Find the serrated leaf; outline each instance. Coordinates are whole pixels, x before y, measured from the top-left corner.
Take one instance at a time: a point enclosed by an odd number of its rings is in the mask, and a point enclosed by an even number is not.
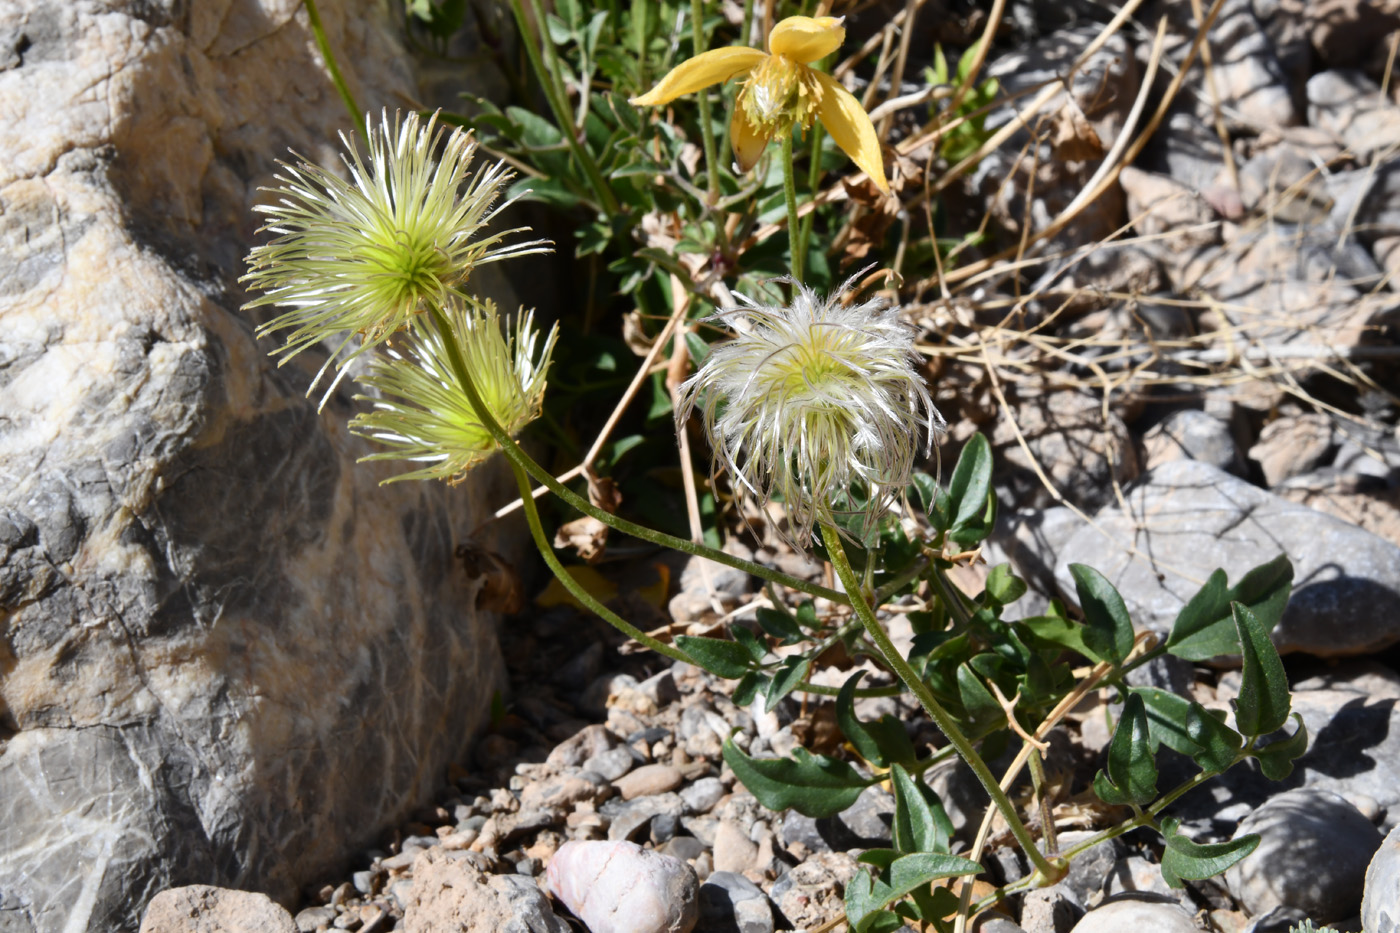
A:
[[[1132,649],[1134,634],[1132,622],[1122,598],[1111,582],[1095,569],[1082,564],[1070,564],[1069,569],[1075,582],[1078,598],[1085,617],[1085,630],[1083,634],[1086,647],[1091,651],[1090,657],[1100,661],[1107,661],[1119,665]]]
[[[678,635],[675,639],[677,646],[702,668],[721,677],[732,679],[741,678],[749,672],[754,660],[747,648],[736,642],[704,637]]]
[[[727,739],[723,747],[724,759],[747,790],[767,809],[777,811],[792,808],[806,816],[817,818],[834,816],[851,806],[865,788],[875,783],[875,779],[866,779],[845,762],[823,756],[813,755],[801,746],[795,748],[791,758],[771,759],[755,759],[747,755]]]
[[[838,693],[835,706],[837,725],[863,759],[879,767],[885,768],[897,763],[912,765],[917,759],[917,754],[903,724],[893,716],[885,714],[878,720],[866,722],[859,719],[854,712],[854,693],[866,671],[856,671],[845,682]]]
[[[863,873],[859,874],[847,885],[846,898],[847,921],[854,933],[868,933],[872,930],[880,912],[889,904],[936,880],[980,873],[983,868],[976,862],[940,853],[917,853],[896,858],[877,880]]]
[[[1197,745],[1197,750],[1191,754],[1194,761],[1204,771],[1223,772],[1233,765],[1238,751],[1243,745],[1243,738],[1220,718],[1197,703],[1192,702],[1188,711],[1186,725],[1189,738]]]
[[[998,604],[1004,606],[1013,603],[1026,593],[1028,588],[1026,582],[1015,575],[1009,564],[998,564],[989,571],[984,593]]]
[[[1277,651],[1270,639],[1267,631],[1249,609],[1240,603],[1232,603],[1231,607],[1238,636],[1243,663],[1241,687],[1236,702],[1236,725],[1245,736],[1266,735],[1281,727],[1287,720],[1291,703],[1286,674]]]
[[[933,852],[946,853],[953,828],[937,794],[920,780],[912,776],[899,764],[894,764],[891,774],[896,806],[892,830],[894,847],[902,854],[917,852]]]
[[[1217,569],[1208,579],[1206,583],[1179,612],[1166,643],[1168,651],[1187,660],[1198,661],[1239,653],[1239,643],[1230,608],[1231,602],[1241,602],[1249,608],[1267,631],[1272,631],[1280,619],[1291,592],[1293,569],[1285,554],[1251,570],[1234,587],[1228,587],[1225,572]]]
[[[791,644],[802,641],[805,636],[793,618],[785,612],[779,610],[764,607],[758,609],[756,615],[759,626],[769,635],[780,640],[786,644]]]
[[[764,711],[770,713],[780,700],[806,679],[811,665],[811,659],[806,657],[794,656],[785,659],[783,663],[773,675],[769,688],[765,696]]]
[[[1155,799],[1158,774],[1154,758],[1154,745],[1152,741],[1143,698],[1140,694],[1130,693],[1125,703],[1123,712],[1108,748],[1106,773],[1101,770],[1094,778],[1094,792],[1106,803],[1113,805],[1145,805]]]
[[[1285,739],[1277,741],[1256,750],[1255,755],[1259,761],[1261,770],[1266,777],[1274,781],[1282,781],[1292,773],[1294,761],[1307,752],[1308,736],[1306,727],[1300,715],[1293,712],[1292,717],[1297,723],[1297,728],[1294,734]]]
[[[1162,829],[1166,842],[1161,865],[1163,877],[1172,888],[1183,888],[1182,880],[1203,880],[1221,873],[1253,852],[1260,842],[1258,834],[1249,834],[1230,841],[1216,844],[1198,844],[1178,833],[1179,821],[1169,818],[1162,821]]]

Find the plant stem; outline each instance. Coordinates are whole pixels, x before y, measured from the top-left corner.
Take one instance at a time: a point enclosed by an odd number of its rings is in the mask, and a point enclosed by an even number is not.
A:
[[[320,17],[315,0],[304,0],[314,38],[323,57],[332,80],[351,117],[352,123],[360,140],[366,142],[366,112],[360,109],[339,68],[331,48]]]
[[[509,0],[528,57],[558,126],[575,158],[579,163],[605,212],[609,214],[617,214],[620,208],[614,193],[603,177],[593,157],[580,142],[572,117],[561,96],[562,89],[554,77],[559,71],[557,58],[538,0],[530,0],[541,32],[537,40],[544,49],[551,67],[546,67],[535,44],[521,0]]]
[[[820,123],[815,123],[811,129],[810,158],[807,188],[808,197],[815,196],[820,181],[821,169],[820,151],[824,129]],[[798,248],[805,258],[816,213],[814,209],[801,219],[798,240]]]
[[[785,198],[788,217],[788,232],[790,244],[792,277],[798,284],[802,283],[803,275],[804,257],[800,251],[800,231],[796,195],[792,132],[790,130],[783,135],[781,150]]]
[[[450,324],[439,308],[428,309],[442,336],[454,374],[476,415],[508,458],[536,480],[575,509],[598,520],[624,534],[664,547],[707,559],[814,596],[819,596],[844,605],[849,603],[847,595],[734,556],[713,548],[638,525],[600,509],[559,482],[546,470],[526,454],[500,425],[483,401],[466,368]]]
[[[710,102],[708,88],[702,88],[698,93],[702,140],[707,169],[708,201],[712,207],[720,195],[718,168]],[[702,0],[691,0],[692,20],[692,33],[695,55],[699,55],[704,49]]]
[[[973,745],[962,732],[955,721],[899,652],[860,593],[859,581],[849,563],[838,531],[827,517],[821,521],[823,539],[831,562],[851,601],[852,606],[891,669],[918,699],[925,710],[976,776],[1006,821],[1016,839],[1036,869],[1046,877],[1053,878],[1058,872],[1038,849],[1015,807]]]
[[[529,492],[530,488],[529,478],[517,462],[511,461],[511,467],[523,495],[523,509],[534,543],[551,571],[566,589],[586,608],[634,640],[667,657],[699,666],[693,659],[675,647],[661,642],[622,619],[600,602],[581,585],[561,564],[544,532],[533,497]]]

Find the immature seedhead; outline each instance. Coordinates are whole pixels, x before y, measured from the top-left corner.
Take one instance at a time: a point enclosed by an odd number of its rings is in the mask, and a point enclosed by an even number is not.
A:
[[[419,317],[411,324],[401,348],[393,345],[373,360],[361,383],[380,392],[378,397],[357,397],[373,403],[373,410],[351,420],[350,430],[392,448],[366,456],[363,460],[403,460],[424,465],[386,481],[435,478],[459,483],[470,469],[490,456],[499,446],[479,418],[456,377],[447,343],[428,318]],[[486,408],[512,437],[540,413],[557,326],[550,331],[537,358],[535,353],[539,332],[533,328],[533,313],[517,314],[512,331],[511,319],[501,320],[493,303],[453,301],[446,313],[459,355]]]
[[[509,202],[497,204],[503,188],[512,176],[501,164],[470,172],[476,141],[459,128],[444,132],[433,115],[424,125],[416,113],[391,121],[385,110],[379,127],[367,126],[369,158],[363,159],[355,142],[342,133],[350,181],[310,163],[283,166],[277,203],[254,208],[270,217],[265,228],[280,236],[250,251],[245,281],[265,293],[247,306],[278,305],[292,309],[258,329],[258,337],[280,330],[291,330],[284,345],[274,352],[285,362],[308,347],[334,336],[340,341],[312,385],[317,384],[331,364],[342,368],[357,356],[386,340],[429,306],[444,307],[452,301],[477,265],[516,255],[548,251],[542,240],[504,244],[503,239],[523,228],[484,235],[485,227]]]
[[[925,433],[926,452],[945,427],[917,370],[911,331],[881,298],[846,307],[842,301],[854,278],[825,301],[801,284],[790,307],[766,306],[738,295],[747,307],[720,313],[719,318],[742,317],[750,324],[730,342],[715,346],[698,372],[680,388],[679,426],[703,398],[704,423],[714,451],[715,463],[731,472],[736,490],[754,496],[760,506],[781,495],[792,525],[785,537],[795,548],[806,549],[817,521],[831,517],[833,497],[859,482],[869,496],[863,519],[868,531],[911,481],[920,430]]]

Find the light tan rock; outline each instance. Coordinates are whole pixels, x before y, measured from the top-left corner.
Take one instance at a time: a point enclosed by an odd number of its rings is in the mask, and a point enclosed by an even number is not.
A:
[[[613,784],[624,800],[631,800],[637,797],[654,795],[675,790],[680,787],[684,780],[682,773],[675,767],[665,764],[651,764],[637,768],[615,780]]]
[[[757,863],[759,848],[748,836],[738,824],[730,820],[722,820],[716,831],[713,849],[715,870],[742,873],[754,867]]]
[[[297,926],[289,912],[262,893],[231,890],[205,885],[194,885],[164,890],[150,901],[140,927],[140,933],[297,933]]]
[[[500,875],[483,873],[472,864],[467,853],[431,848],[420,854],[413,864],[413,883],[405,906],[403,929],[409,933],[460,933],[467,930],[500,933],[570,933],[569,925],[554,913],[547,898],[530,878],[515,874]]]

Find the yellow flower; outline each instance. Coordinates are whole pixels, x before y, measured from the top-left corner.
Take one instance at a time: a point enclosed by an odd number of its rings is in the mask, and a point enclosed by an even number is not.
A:
[[[888,190],[878,138],[870,118],[856,98],[834,78],[808,66],[838,49],[846,36],[841,17],[790,17],[776,24],[768,37],[769,53],[746,47],[728,47],[706,51],[676,66],[651,91],[630,101],[636,106],[661,106],[679,97],[747,74],[731,117],[731,137],[736,161],[743,172],[753,167],[770,141],[800,125],[805,130],[818,118],[836,143],[884,192]]]

